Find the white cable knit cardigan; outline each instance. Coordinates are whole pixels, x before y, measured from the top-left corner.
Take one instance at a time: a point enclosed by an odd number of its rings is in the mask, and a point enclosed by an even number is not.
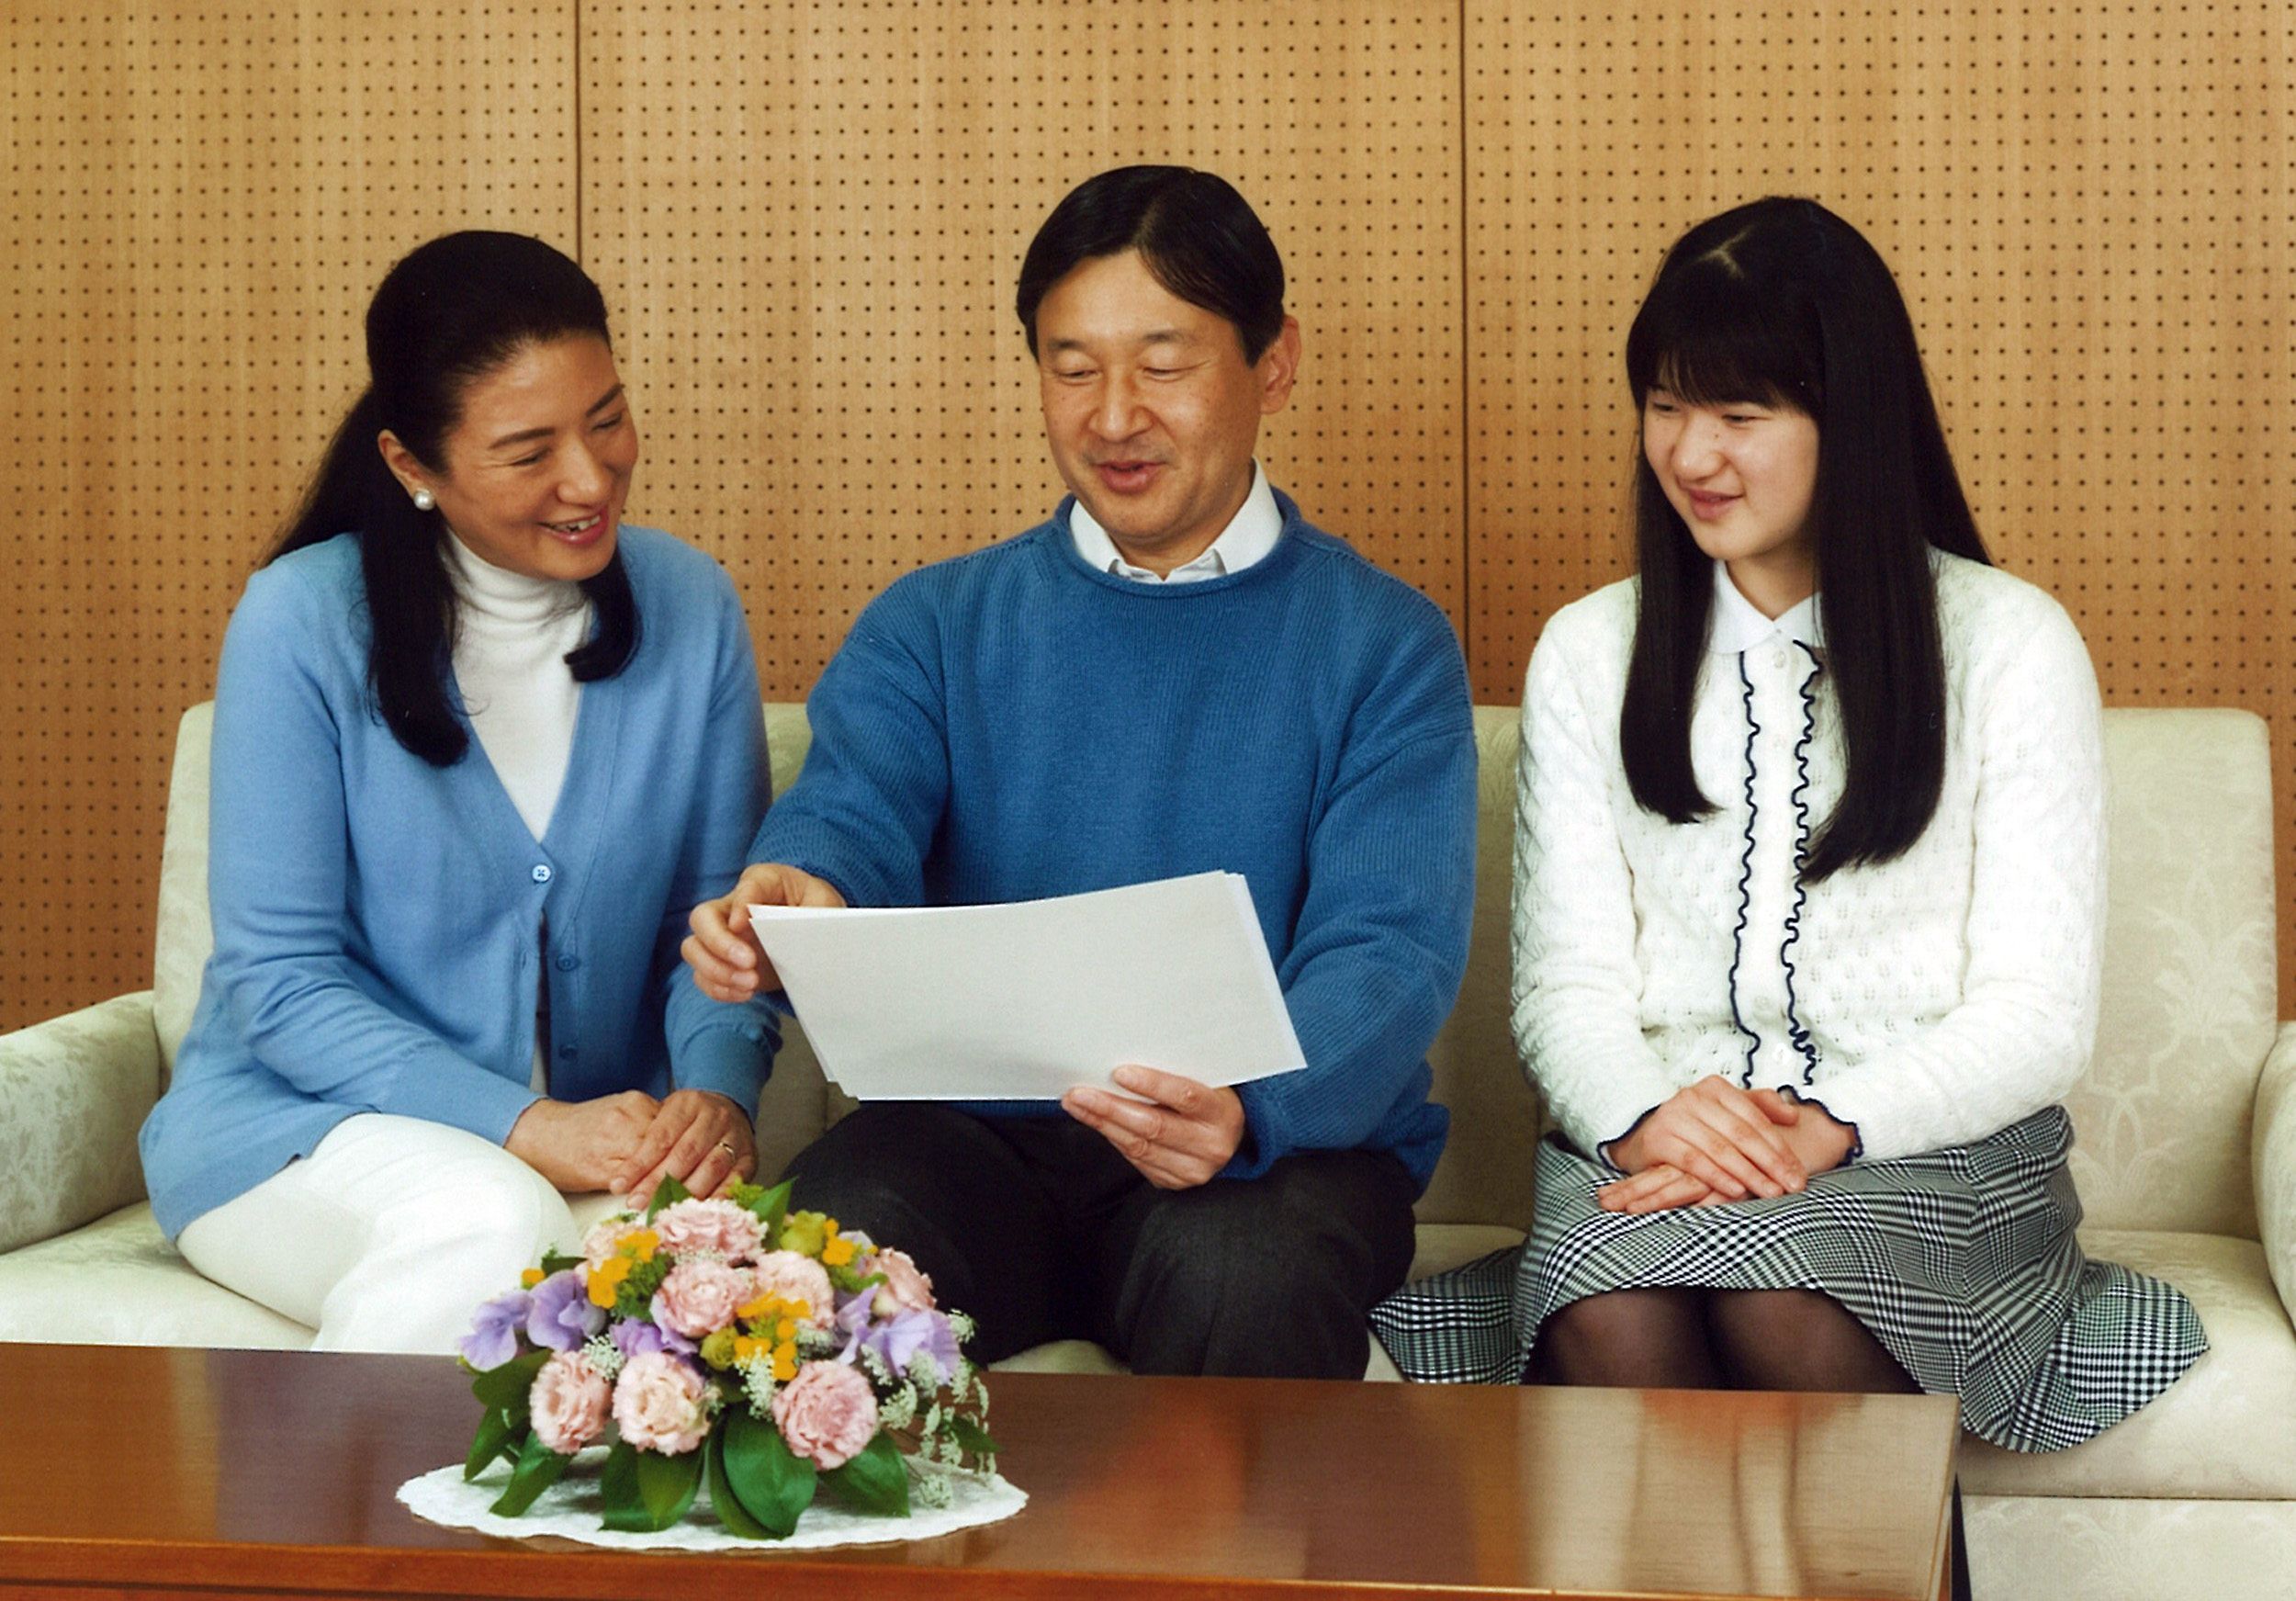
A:
[[[2104,908],[2105,786],[2099,695],[2086,648],[2065,613],[2041,590],[1992,568],[1940,554],[1933,559],[1948,693],[1946,763],[1937,813],[1911,851],[1885,865],[1845,868],[1796,896],[1797,834],[1822,826],[1840,792],[1844,761],[1830,695],[1808,652],[1780,638],[1737,655],[1709,652],[1693,715],[1692,760],[1713,815],[1679,827],[1637,806],[1621,765],[1618,724],[1637,604],[1632,580],[1606,587],[1555,614],[1526,671],[1515,849],[1514,1030],[1519,1052],[1565,1133],[1585,1151],[1621,1135],[1671,1092],[1712,1073],[1750,1086],[1800,1086],[1859,1133],[1861,1159],[1881,1159],[1974,1141],[2062,1098],[2086,1066],[2096,1033]],[[1797,745],[1807,736],[1806,824],[1795,807]],[[1813,672],[1814,726],[1805,728],[1803,679]]]

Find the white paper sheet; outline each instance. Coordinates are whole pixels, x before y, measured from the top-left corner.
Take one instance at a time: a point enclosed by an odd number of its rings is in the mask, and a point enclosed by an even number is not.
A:
[[[1214,1086],[1231,1085],[1305,1065],[1243,876],[1211,873],[1069,896],[988,907],[843,909],[753,908],[752,922],[827,1075],[857,1099],[1052,1099],[1076,1084],[1108,1087],[1109,1071],[1129,1063],[1161,1068]]]

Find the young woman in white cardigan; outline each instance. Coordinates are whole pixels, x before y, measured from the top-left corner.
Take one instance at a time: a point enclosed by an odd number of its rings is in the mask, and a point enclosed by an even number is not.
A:
[[[2105,875],[2104,779],[2098,693],[2083,641],[2054,600],[1989,565],[1948,453],[1903,302],[1881,258],[1853,228],[1811,201],[1766,198],[1701,223],[1671,250],[1628,336],[1626,363],[1644,445],[1635,488],[1639,573],[1558,612],[1533,653],[1525,693],[1514,919],[1515,1040],[1559,1128],[1537,1150],[1537,1214],[1528,1245],[1402,1291],[1374,1320],[1412,1377],[1627,1385],[1956,1392],[1968,1427],[2006,1447],[2049,1450],[2083,1440],[2164,1391],[2206,1347],[2189,1302],[2168,1285],[2082,1257],[2062,1099],[2088,1064],[2097,1023]]]

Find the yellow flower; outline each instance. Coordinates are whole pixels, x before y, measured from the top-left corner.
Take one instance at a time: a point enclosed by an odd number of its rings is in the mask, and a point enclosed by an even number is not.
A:
[[[632,1258],[626,1256],[618,1256],[609,1258],[590,1271],[587,1286],[588,1298],[594,1304],[602,1308],[611,1308],[615,1303],[620,1285],[636,1265]]]
[[[521,1287],[531,1290],[541,1282],[546,1276],[540,1268],[529,1268],[521,1274]]]
[[[794,1318],[784,1316],[778,1320],[774,1329],[775,1336],[780,1340],[785,1342],[793,1340],[798,1325]]]
[[[761,1321],[771,1319],[786,1304],[778,1294],[768,1292],[736,1308],[737,1316],[747,1321]]]
[[[659,1237],[657,1232],[649,1229],[637,1229],[624,1233],[617,1243],[619,1251],[641,1263],[652,1260],[658,1247]]]
[[[826,1241],[819,1258],[826,1267],[834,1268],[847,1266],[851,1262],[856,1253],[856,1248],[850,1241],[840,1237],[832,1237]]]
[[[773,1378],[779,1382],[787,1382],[794,1378],[797,1365],[794,1343],[785,1340],[773,1347],[771,1355]]]

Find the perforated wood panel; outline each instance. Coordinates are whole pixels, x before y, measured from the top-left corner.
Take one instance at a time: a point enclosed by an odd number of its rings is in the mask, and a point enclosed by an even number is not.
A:
[[[1267,219],[1289,268],[1308,354],[1298,398],[1265,437],[1270,470],[1318,516],[1429,591],[1462,626],[1481,699],[1512,701],[1536,628],[1558,603],[1624,570],[1619,501],[1633,443],[1617,365],[1623,330],[1666,242],[1711,209],[1775,188],[1817,193],[1870,231],[1905,282],[1982,524],[2005,563],[2063,596],[2086,630],[2112,701],[2245,704],[2276,720],[2283,885],[2296,885],[2296,666],[2290,665],[2292,238],[2296,10],[2261,0],[2172,5],[1668,7],[1369,0],[706,4],[702,0],[437,0],[355,6],[197,0],[101,7],[14,0],[0,14],[0,171],[12,241],[0,264],[17,557],[0,615],[0,1029],[145,984],[167,738],[179,709],[209,693],[223,616],[356,381],[358,309],[388,260],[441,229],[484,221],[576,245],[607,288],[647,445],[635,511],[720,553],[748,597],[769,693],[802,694],[859,604],[903,569],[1034,523],[1057,497],[1010,297],[1028,235],[1075,180],[1122,160],[1183,160],[1230,175]]]
[[[210,693],[223,620],[364,372],[359,316],[380,271],[405,248],[445,228],[482,220],[573,241],[572,0],[435,0],[361,6],[216,3],[120,7],[9,0],[0,19],[0,169],[10,242],[0,256],[0,348],[13,534],[0,626],[0,1029],[151,984],[154,890],[172,731],[184,706]]]
[[[2296,662],[2288,647],[2296,570],[2295,288],[2288,265],[2296,226],[2288,84],[2296,78],[2296,10],[2272,0],[2166,5],[1811,6],[1761,0],[1720,11],[1633,1],[1598,7],[1469,0],[1466,51],[1470,640],[1479,699],[1514,699],[1536,630],[1557,605],[1627,569],[1623,492],[1635,443],[1622,369],[1623,334],[1667,244],[1694,220],[1744,199],[1776,191],[1815,195],[1865,230],[1893,265],[1909,301],[1960,468],[1996,559],[2057,594],[2083,627],[2110,703],[2242,705],[2272,719],[2278,756],[2282,996],[2296,964],[2288,886],[2296,884]]]
[[[1174,161],[1222,173],[1255,204],[1283,254],[1307,353],[1294,401],[1262,434],[1267,470],[1320,521],[1422,586],[1463,625],[1458,6],[1388,0],[918,4],[632,2],[584,9],[582,148],[587,259],[622,314],[625,372],[636,389],[649,442],[633,513],[706,543],[727,562],[747,595],[768,693],[802,694],[865,601],[901,571],[1041,522],[1063,492],[1045,450],[1034,371],[1011,307],[1025,244],[1066,189],[1099,169],[1133,161]]]

